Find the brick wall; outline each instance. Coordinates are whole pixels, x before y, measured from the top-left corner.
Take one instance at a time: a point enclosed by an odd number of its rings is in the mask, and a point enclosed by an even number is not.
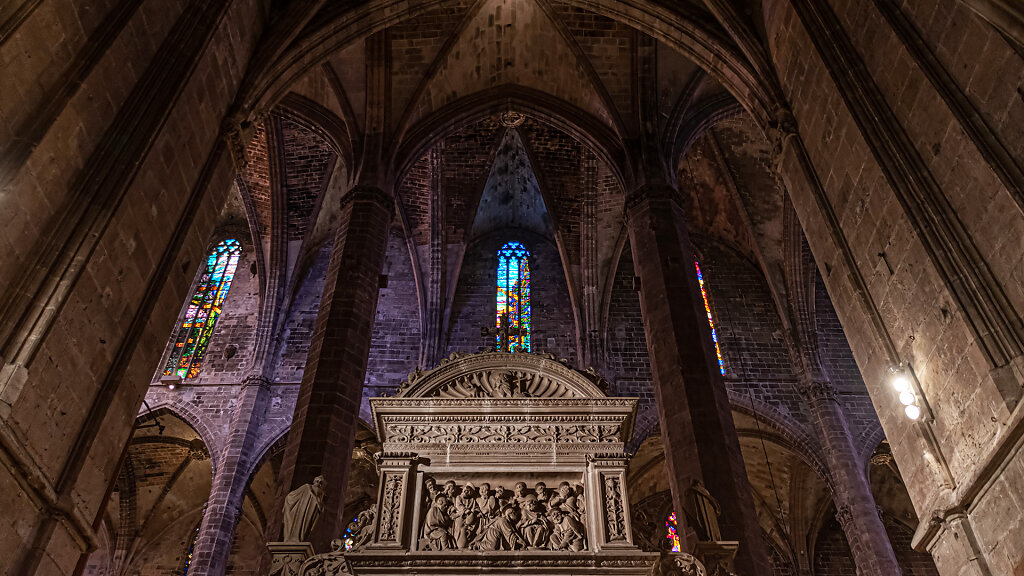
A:
[[[387,253],[383,274],[388,276],[388,286],[379,291],[377,307],[369,355],[364,392],[364,398],[389,393],[415,369],[419,357],[421,337],[418,292],[412,269],[412,261],[401,227],[393,227],[389,236]],[[364,400],[363,417],[369,421],[369,406]]]
[[[495,338],[479,334],[482,327],[493,328],[495,324],[496,304],[497,252],[508,241],[520,241],[530,252],[532,331],[531,339],[533,352],[550,352],[561,358],[566,358],[574,366],[576,362],[576,340],[575,321],[558,252],[550,240],[522,231],[505,231],[486,236],[469,245],[462,267],[452,307],[448,336],[447,354],[455,351],[474,352],[495,348]]]

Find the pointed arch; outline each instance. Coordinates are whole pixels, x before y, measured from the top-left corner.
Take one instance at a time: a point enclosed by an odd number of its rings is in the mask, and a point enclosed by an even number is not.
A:
[[[237,239],[230,238],[220,241],[209,254],[200,272],[200,276],[191,298],[186,305],[185,311],[172,342],[170,354],[164,367],[163,375],[176,375],[184,379],[197,377],[202,368],[204,356],[232,282],[241,253],[241,244]]]

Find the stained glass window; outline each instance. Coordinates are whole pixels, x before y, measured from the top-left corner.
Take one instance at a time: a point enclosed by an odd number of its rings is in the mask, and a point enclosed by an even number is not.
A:
[[[344,543],[344,549],[347,551],[351,550],[354,545],[354,535],[352,532],[352,526],[356,525],[358,521],[358,517],[353,519],[353,520],[346,529],[344,533],[343,539]]]
[[[504,351],[530,351],[531,317],[529,263],[529,251],[519,242],[508,242],[498,251],[497,296],[497,305],[496,320],[498,349]],[[502,323],[507,321],[507,327]]]
[[[198,375],[202,367],[202,361],[232,281],[241,252],[241,245],[237,240],[228,239],[219,243],[209,255],[199,282],[186,310],[184,318],[174,340],[170,356],[165,367],[164,375],[176,374],[182,378],[192,378]]]
[[[201,522],[199,523],[193,531],[190,539],[182,572],[182,576],[187,576],[192,560],[199,534]]]
[[[699,263],[695,259],[695,265],[697,277],[709,325],[711,330],[711,334],[717,356],[720,373],[724,376],[725,372],[723,357],[721,352],[713,318],[704,281]]]
[[[681,552],[680,541],[677,532],[677,525],[676,514],[673,512],[667,519],[665,524],[667,531],[667,537],[671,543],[671,552]]]

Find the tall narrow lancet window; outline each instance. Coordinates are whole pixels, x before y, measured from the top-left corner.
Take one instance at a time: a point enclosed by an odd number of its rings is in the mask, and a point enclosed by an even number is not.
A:
[[[680,540],[677,531],[677,522],[676,515],[674,512],[668,516],[665,524],[666,528],[666,537],[669,541],[671,548],[671,552],[681,552]]]
[[[183,321],[176,334],[171,353],[164,370],[164,375],[177,375],[183,378],[192,378],[198,375],[203,365],[203,359],[217,320],[221,313],[221,308],[229,290],[241,252],[241,245],[237,240],[228,239],[219,243],[209,255],[195,291],[187,307]]]
[[[201,521],[191,533],[181,575],[183,576],[187,576],[194,556],[195,548],[199,536]]]
[[[531,323],[529,252],[523,245],[517,242],[508,242],[498,251],[497,292],[497,305],[496,320],[498,349],[504,351],[530,351]]]
[[[720,348],[706,288],[699,262],[695,258],[695,263],[696,273],[709,326],[717,357],[719,369],[722,375],[725,376],[725,370],[723,358]]]

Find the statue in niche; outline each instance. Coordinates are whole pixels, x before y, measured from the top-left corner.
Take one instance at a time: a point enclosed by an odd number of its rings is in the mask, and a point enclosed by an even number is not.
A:
[[[455,547],[455,541],[451,534],[452,520],[448,513],[449,501],[443,494],[436,497],[426,515],[423,528],[423,537],[426,541],[424,548],[428,550],[448,550]]]
[[[372,540],[376,513],[376,509],[372,507],[359,513],[355,521],[348,525],[348,529],[352,537],[353,542],[351,549],[356,550],[367,544]]]
[[[518,550],[524,548],[526,544],[516,528],[517,517],[516,508],[510,507],[503,510],[500,516],[492,520],[474,541],[472,545],[472,549],[485,551],[508,550]]]
[[[584,529],[581,523],[565,513],[560,508],[554,508],[548,511],[548,518],[552,526],[549,544],[550,549],[559,550],[580,551],[584,549]]]
[[[704,539],[708,541],[718,541],[722,539],[718,521],[721,511],[721,507],[717,501],[709,492],[699,479],[695,479],[687,492],[690,497],[697,526],[704,531]]]
[[[478,517],[472,484],[466,484],[462,489],[461,494],[455,499],[453,519],[453,533],[457,548],[466,550],[476,533],[478,524]]]
[[[539,510],[539,504],[535,495],[530,495],[524,500],[524,504],[521,507],[521,518],[518,524],[518,527],[529,548],[544,548],[548,543],[548,539],[550,535],[547,519]]]
[[[285,499],[283,514],[284,518],[283,542],[302,542],[307,541],[309,535],[313,529],[323,509],[323,502],[325,478],[317,475],[312,484],[307,483],[289,493]]]
[[[476,508],[482,520],[491,520],[499,511],[499,505],[497,497],[491,493],[490,485],[486,482],[481,484],[478,490],[479,495],[476,501]]]

